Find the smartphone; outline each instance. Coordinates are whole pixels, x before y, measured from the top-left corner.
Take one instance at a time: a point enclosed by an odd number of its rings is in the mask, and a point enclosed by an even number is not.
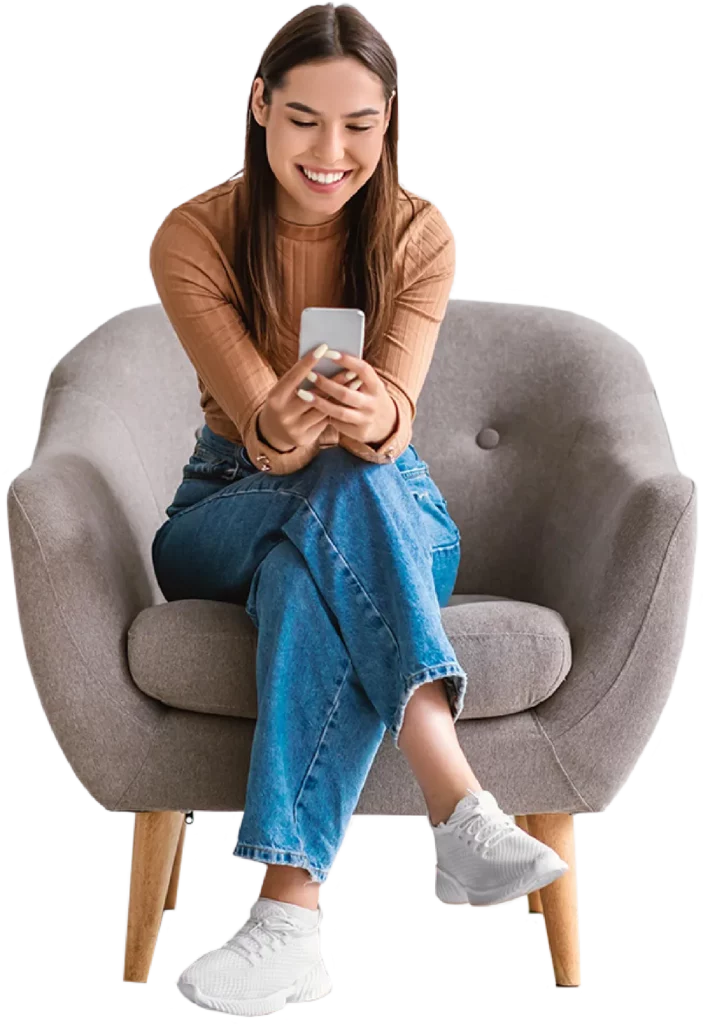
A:
[[[324,341],[329,347],[361,358],[364,346],[365,312],[355,308],[327,307],[307,307],[302,310],[299,339],[299,359]],[[323,357],[314,365],[314,372],[331,377],[340,371],[340,362]],[[305,390],[313,390],[314,383],[305,379],[300,386]]]

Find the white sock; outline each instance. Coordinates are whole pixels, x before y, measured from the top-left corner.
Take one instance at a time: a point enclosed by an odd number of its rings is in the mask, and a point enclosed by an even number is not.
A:
[[[290,916],[306,924],[313,924],[317,922],[319,918],[319,907],[314,910],[284,901],[274,899],[261,896],[257,902],[274,903],[285,909]]]

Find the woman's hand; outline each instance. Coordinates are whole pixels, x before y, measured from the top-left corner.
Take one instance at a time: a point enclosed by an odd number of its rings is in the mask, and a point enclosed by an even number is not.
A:
[[[298,389],[316,362],[325,355],[325,350],[314,356],[321,346],[309,351],[284,373],[269,392],[258,416],[258,429],[265,441],[279,451],[291,451],[296,446],[306,446],[313,443],[326,427],[328,421],[324,411],[318,408],[315,402],[307,402],[298,396]]]
[[[317,373],[313,390],[307,393],[313,396],[310,406],[325,414],[328,420],[338,431],[363,443],[374,444],[388,437],[396,424],[397,408],[387,391],[384,382],[369,363],[343,351],[338,362],[342,370],[331,378]],[[355,371],[356,379],[349,384],[343,383],[347,371]]]

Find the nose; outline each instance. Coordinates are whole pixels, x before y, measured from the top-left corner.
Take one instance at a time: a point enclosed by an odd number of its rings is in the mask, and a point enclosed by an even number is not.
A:
[[[314,153],[314,158],[320,166],[327,167],[348,166],[345,162],[345,147],[342,134],[344,129],[331,126],[329,130],[322,129],[317,138]]]

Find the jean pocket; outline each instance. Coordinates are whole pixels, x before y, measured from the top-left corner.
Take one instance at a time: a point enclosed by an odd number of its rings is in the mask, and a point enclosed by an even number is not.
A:
[[[431,551],[455,547],[460,540],[460,531],[449,512],[446,501],[436,483],[431,478],[427,464],[423,463],[403,473],[403,477],[422,515],[422,521],[427,533]]]
[[[244,466],[236,452],[226,455],[207,445],[202,439],[198,439],[193,452],[188,462],[183,468],[183,480],[198,480],[219,481],[225,483],[230,483],[244,474]]]

